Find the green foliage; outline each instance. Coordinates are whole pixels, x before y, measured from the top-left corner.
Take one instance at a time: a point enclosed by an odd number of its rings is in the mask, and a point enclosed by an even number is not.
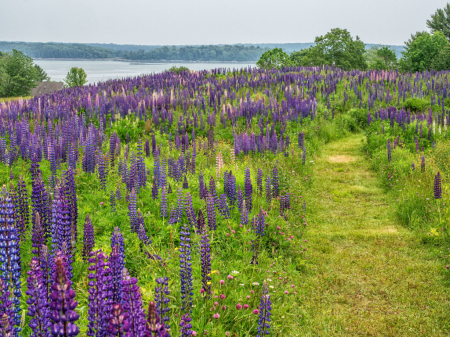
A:
[[[431,69],[431,65],[433,60],[440,52],[444,47],[448,46],[448,41],[442,32],[438,31],[432,35],[425,32],[418,32],[410,37],[412,38],[406,42],[406,49],[403,53],[403,56],[400,63],[400,66],[403,71],[423,71]]]
[[[182,66],[176,67],[178,66],[173,66],[167,71],[178,73],[176,74],[180,74],[180,73],[185,71],[189,71],[189,68]]]
[[[72,87],[82,86],[87,83],[87,79],[86,81],[87,76],[85,72],[82,68],[73,67],[69,72],[64,80],[67,86]]]
[[[41,82],[46,82],[50,81],[50,77],[48,75],[39,65],[35,64],[34,65],[36,80],[36,81]]]
[[[433,33],[436,32],[442,32],[446,38],[450,41],[450,3],[446,3],[448,4],[442,9],[438,9],[435,13],[436,14],[431,15],[431,20],[427,20],[427,27],[431,29]]]
[[[424,99],[414,98],[409,98],[404,102],[404,106],[406,110],[410,110],[412,112],[422,112],[430,105],[428,101]]]
[[[381,46],[377,45],[372,47],[367,51],[365,56],[369,69],[391,70],[397,67],[397,60],[395,52],[391,47],[387,46]]]
[[[36,87],[36,74],[32,59],[28,56],[17,50],[13,50],[11,54],[7,54],[0,59],[0,78],[0,95],[9,97],[14,96],[28,96],[30,93],[32,88]]]
[[[284,52],[281,48],[275,48],[270,50],[269,50],[262,54],[260,58],[256,64],[259,68],[268,69],[282,69],[280,68],[291,66],[292,64],[291,60],[288,54]]]
[[[357,35],[355,40],[346,29],[335,28],[323,36],[316,37],[314,46],[302,51],[294,53],[290,56],[303,66],[334,65],[344,69],[361,69],[363,70],[367,68],[367,64],[364,57],[365,51],[365,45]]]
[[[432,61],[431,66],[431,68],[438,71],[445,70],[450,70],[450,45],[445,46],[447,47],[442,48],[440,52],[436,55]]]

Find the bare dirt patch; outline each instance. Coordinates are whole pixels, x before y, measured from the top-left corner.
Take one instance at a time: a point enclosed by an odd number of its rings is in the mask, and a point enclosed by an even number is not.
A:
[[[355,157],[351,156],[341,155],[332,155],[334,156],[330,156],[328,159],[329,162],[338,163],[345,163],[352,162],[356,160]]]

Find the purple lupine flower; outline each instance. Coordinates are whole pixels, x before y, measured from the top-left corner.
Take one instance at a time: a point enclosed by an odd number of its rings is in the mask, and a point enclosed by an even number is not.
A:
[[[123,270],[123,266],[124,262],[119,252],[119,247],[115,245],[112,247],[112,251],[109,258],[109,264],[111,280],[111,297],[112,303],[122,303],[122,290]]]
[[[168,313],[170,309],[168,305],[170,301],[169,297],[170,293],[168,286],[168,277],[163,277],[165,278],[160,278],[156,279],[156,283],[158,284],[155,288],[155,297],[157,313],[161,318],[164,324],[166,329],[170,329],[170,326],[168,325],[169,319]]]
[[[302,156],[302,165],[305,165],[306,163],[306,147],[303,147]]]
[[[18,211],[16,222],[16,226],[18,230],[21,241],[25,240],[25,232],[27,231],[29,223],[29,213],[28,198],[28,194],[25,182],[21,176],[19,177],[17,188],[18,206],[19,213]]]
[[[388,161],[390,162],[392,160],[391,151],[391,146],[390,139],[388,139],[387,142],[387,151]]]
[[[285,207],[285,197],[286,196],[282,195],[280,197],[280,204],[279,208],[280,212],[280,216],[283,216]]]
[[[191,336],[192,334],[192,324],[190,323],[192,319],[190,318],[189,313],[187,313],[181,317],[181,320],[180,325],[182,329],[181,332],[181,337]]]
[[[148,317],[146,324],[146,328],[145,332],[144,337],[168,337],[169,335],[166,330],[165,324],[164,323],[161,319],[157,311],[156,305],[155,302],[151,301],[149,302]]]
[[[441,179],[440,172],[437,172],[437,173],[434,180],[434,198],[436,199],[440,199],[442,198],[442,194]]]
[[[111,310],[110,315],[108,330],[108,336],[114,336],[123,337],[127,336],[127,334],[130,328],[129,318],[127,313],[125,313],[120,303],[114,303]]]
[[[165,218],[166,216],[167,218],[167,192],[165,187],[163,187],[161,195],[161,217]]]
[[[10,297],[10,293],[9,289],[5,284],[0,277],[0,313],[1,317],[0,326],[0,336],[19,336],[14,330],[15,321],[14,320],[14,308],[13,303]]]
[[[261,196],[262,195],[263,189],[263,178],[262,171],[259,167],[257,175],[257,186],[258,192]]]
[[[95,245],[95,241],[94,230],[92,222],[89,216],[90,215],[86,215],[84,226],[83,247],[83,253],[82,251],[83,260],[87,261]]]
[[[32,201],[32,214],[39,213],[41,217],[41,223],[44,229],[45,237],[48,238],[51,234],[50,217],[51,217],[49,208],[48,197],[44,182],[42,180],[38,163],[36,163],[36,167],[32,162],[32,176],[35,177],[32,181],[32,193],[31,197]],[[34,219],[34,217],[31,218]]]
[[[245,200],[243,200],[243,205],[241,213],[241,221],[240,223],[245,226],[248,224],[248,211],[247,209]]]
[[[216,186],[214,178],[211,175],[209,183],[209,193],[212,198],[213,198],[215,206],[218,208],[220,207],[219,199],[216,192]]]
[[[230,217],[230,212],[227,203],[227,198],[225,194],[221,194],[219,204],[220,202],[220,208],[221,212],[225,219],[229,219]]]
[[[274,166],[272,174],[273,177],[272,180],[273,191],[272,189],[273,196],[274,198],[278,197],[279,193],[279,187],[278,174],[278,170],[276,166]]]
[[[227,196],[229,200],[231,208],[233,208],[235,204],[236,200],[236,179],[232,172],[230,171],[228,175],[227,184]]]
[[[413,171],[415,171],[415,166],[414,161],[411,165],[412,172]]]
[[[251,212],[252,208],[252,196],[253,188],[250,177],[250,172],[249,168],[246,168],[245,173],[245,194],[246,206],[248,211]]]
[[[26,293],[28,297],[27,301],[28,307],[27,315],[32,317],[28,325],[33,332],[32,336],[39,336],[46,337],[51,336],[50,331],[51,324],[48,317],[50,312],[47,299],[47,290],[42,280],[42,276],[41,269],[39,265],[39,259],[36,257],[32,257],[30,264],[30,269],[28,272],[28,276],[27,281],[28,289]]]
[[[75,181],[73,171],[70,167],[64,172],[63,176],[64,184],[64,188],[63,192],[69,207],[69,213],[71,225],[71,241],[74,242],[73,246],[76,246],[77,238],[77,232],[78,222],[77,224],[78,216],[78,212],[76,190]]]
[[[117,183],[116,195],[116,199],[119,200],[121,200],[121,192],[119,183]]]
[[[152,242],[151,241],[147,235],[146,232],[144,225],[144,220],[142,214],[140,210],[138,210],[138,228],[137,233],[140,240],[140,241],[146,245],[148,245]]]
[[[178,188],[177,193],[177,197],[178,197],[177,201],[176,218],[176,222],[180,222],[181,221],[183,212],[184,204],[183,192],[181,188]]]
[[[124,311],[128,314],[130,326],[129,334],[132,334],[132,336],[143,336],[145,332],[146,321],[145,318],[145,314],[142,301],[141,290],[137,284],[137,279],[133,277],[126,275],[122,282],[122,288],[123,300],[122,304]]]
[[[130,199],[128,207],[129,212],[128,213],[128,214],[130,218],[130,226],[131,232],[136,232],[137,230],[137,197],[134,188],[133,188],[130,195]]]
[[[205,219],[203,214],[202,209],[199,209],[197,220],[197,230],[200,234],[202,230],[202,229],[205,225]]]
[[[266,179],[266,200],[269,205],[271,202],[272,195],[271,186],[271,178],[269,174]]]
[[[50,288],[52,283],[53,267],[54,264],[53,257],[49,252],[48,246],[44,245],[41,248],[41,256],[39,260],[39,263],[41,271],[41,279],[43,283],[45,295],[47,299],[47,302],[49,302]]]
[[[237,193],[237,200],[239,211],[239,212],[243,213],[242,212],[244,197],[241,189],[239,185]]]
[[[32,253],[36,255],[39,259],[41,256],[41,248],[45,243],[44,233],[42,227],[39,213],[35,213],[35,218],[36,218],[33,225],[32,234],[32,246],[33,248]]]
[[[258,332],[257,337],[263,337],[269,334],[270,325],[271,319],[270,320],[271,312],[271,306],[270,295],[268,294],[268,290],[267,283],[264,283],[263,288],[262,296],[261,297],[260,306],[259,310],[260,310],[258,325]]]
[[[423,155],[421,158],[421,172],[425,172],[425,158]]]
[[[116,137],[116,133],[114,132],[115,133],[110,135],[109,146],[109,155],[110,165],[111,169],[114,169],[115,163],[115,154],[116,142],[115,144]]]
[[[153,177],[152,190],[152,199],[154,200],[158,199],[159,189],[158,190],[158,185],[157,181],[155,177]]]
[[[111,279],[108,258],[101,250],[96,250],[98,251],[91,252],[89,260],[90,265],[88,268],[89,272],[89,280],[88,284],[89,288],[88,293],[89,291],[88,303],[89,307],[88,314],[88,322],[89,320],[87,336],[105,336],[108,328],[112,302],[111,299]]]
[[[168,194],[174,193],[172,191],[171,185],[169,182]]]
[[[17,230],[14,225],[15,219],[15,208],[4,184],[1,191],[0,204],[0,270],[2,273],[0,277],[3,281],[4,287],[10,292],[11,300],[13,305],[12,309],[14,313],[13,319],[14,323],[11,327],[15,332],[15,336],[19,334],[20,330],[21,317],[20,298],[22,296],[21,289],[21,283],[20,278],[21,272],[20,251],[19,238]]]
[[[115,195],[113,191],[111,191],[110,194],[110,200],[111,212],[116,212],[116,208]]]
[[[98,169],[98,174],[100,182],[101,189],[104,190],[106,189],[106,171],[104,157],[102,152],[100,152],[97,157]]]
[[[186,176],[185,174],[183,184],[183,189],[188,189],[189,187],[188,182]]]
[[[202,283],[203,289],[207,297],[209,297],[211,290],[210,282],[211,280],[211,264],[210,247],[208,231],[206,226],[204,226],[200,229],[202,234],[201,237],[201,244],[200,242],[201,250],[201,259],[202,279]]]
[[[207,206],[207,210],[208,224],[210,230],[216,230],[216,215],[215,210],[214,201],[211,195],[209,193],[206,199]]]
[[[180,232],[180,268],[181,290],[182,310],[190,313],[192,306],[193,287],[192,282],[192,271],[190,237],[190,229],[188,225],[184,224]]]
[[[52,323],[51,332],[53,336],[64,337],[76,336],[79,332],[78,326],[76,324],[77,319],[78,321],[79,316],[75,309],[79,303],[75,301],[75,293],[72,288],[72,283],[66,274],[66,269],[63,257],[59,256],[55,258],[54,271],[54,281],[51,287],[51,291],[49,307],[51,311],[49,317]]]
[[[185,208],[186,212],[191,228],[195,228],[197,224],[197,221],[194,209],[193,208],[192,198],[190,194],[191,193],[186,193],[185,198]]]

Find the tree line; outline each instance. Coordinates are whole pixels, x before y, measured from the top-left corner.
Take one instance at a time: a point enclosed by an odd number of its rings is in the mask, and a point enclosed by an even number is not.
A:
[[[0,51],[5,52],[9,52],[14,49],[20,51],[33,58],[67,58],[100,59],[119,58],[129,60],[140,60],[147,61],[156,60],[207,61],[257,61],[259,58],[269,48],[261,48],[257,46],[229,45],[220,45],[186,46],[179,47],[173,46],[167,46],[146,50],[128,50],[110,49],[102,47],[83,44],[45,43],[5,42],[0,42]]]
[[[431,32],[419,32],[412,34],[410,39],[405,42],[405,48],[400,59],[397,59],[395,50],[388,46],[376,45],[367,50],[365,45],[357,35],[354,39],[346,29],[335,28],[323,36],[316,37],[315,44],[305,49],[287,54],[280,48],[272,49],[264,53],[258,61],[257,66],[264,68],[277,68],[293,66],[311,66],[334,65],[344,69],[358,69],[362,70],[371,69],[387,70],[398,69],[404,72],[410,71],[441,70],[450,70],[450,3],[443,9],[438,9],[427,22],[427,26],[431,29]]]

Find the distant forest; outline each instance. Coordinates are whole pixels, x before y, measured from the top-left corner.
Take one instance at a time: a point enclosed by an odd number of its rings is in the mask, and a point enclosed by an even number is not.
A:
[[[262,44],[207,45],[162,46],[99,44],[57,43],[0,42],[0,52],[10,52],[14,49],[20,51],[33,58],[68,58],[91,59],[110,59],[115,58],[138,61],[180,60],[183,61],[257,61],[263,53],[269,49],[276,48],[281,48],[289,53],[295,50],[300,50],[310,47],[313,43]],[[391,46],[399,57],[404,48],[403,46]],[[370,48],[373,44],[367,44],[365,48]]]

